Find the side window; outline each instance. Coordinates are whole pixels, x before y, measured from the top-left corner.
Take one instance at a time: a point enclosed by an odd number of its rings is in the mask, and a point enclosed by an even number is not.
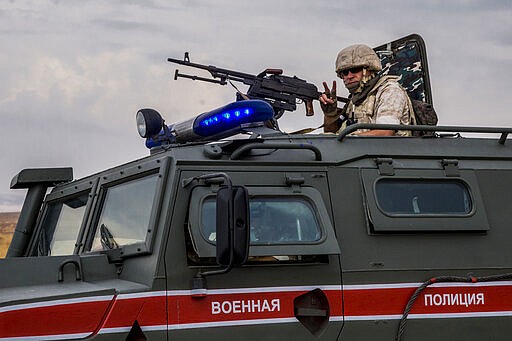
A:
[[[375,193],[378,205],[383,213],[391,216],[408,215],[417,215],[460,216],[469,215],[472,211],[472,200],[467,185],[463,182],[459,180],[445,179],[405,179],[401,178],[395,179],[389,178],[385,178],[377,181],[375,185]]]
[[[339,254],[339,248],[331,222],[320,193],[313,187],[302,187],[299,194],[289,188],[279,187],[248,187],[249,192],[250,226],[250,247],[249,256],[254,257],[272,257],[276,259],[286,261],[303,260],[310,256],[316,256],[332,254]],[[195,255],[201,259],[215,257],[216,253],[215,245],[216,239],[216,201],[215,192],[211,188],[199,186],[193,189],[190,201],[188,231],[190,238],[190,247]]]
[[[95,234],[92,242],[91,251],[95,251],[115,249],[123,246],[136,244],[145,242],[147,236],[158,179],[158,174],[153,174],[145,177],[118,184],[105,188],[105,191],[101,213],[95,230]]]
[[[282,198],[260,197],[255,197],[250,199],[250,219],[251,223],[250,232],[250,243],[253,245],[262,245],[296,243],[308,243],[320,241],[321,236],[321,232],[318,220],[311,204],[303,198],[297,197]],[[216,213],[215,204],[215,198],[211,197],[204,201],[201,211],[201,219],[200,224],[201,232],[204,238],[213,243],[216,239],[215,232]]]
[[[251,227],[251,242],[254,244],[275,244],[298,243],[305,243],[318,242],[321,237],[321,232],[319,223],[312,206],[308,201],[303,198],[289,198],[285,200],[278,198],[268,198],[260,197],[250,201]]]
[[[87,201],[89,196],[89,192],[83,192],[70,197],[53,201],[48,203],[45,216],[41,225],[45,227],[41,230],[36,249],[37,256],[50,256],[69,255],[73,254],[80,228],[84,217]]]
[[[396,170],[395,176],[381,176],[376,169],[365,169],[361,172],[364,188],[365,198],[364,202],[367,213],[370,232],[377,233],[384,232],[477,231],[485,231],[489,229],[485,208],[476,177],[472,170],[460,170],[460,177],[446,177],[442,171],[432,170]]]

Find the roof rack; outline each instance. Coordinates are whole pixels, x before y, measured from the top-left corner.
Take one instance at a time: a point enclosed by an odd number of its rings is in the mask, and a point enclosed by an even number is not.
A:
[[[396,130],[420,131],[441,132],[477,133],[496,133],[501,134],[498,143],[503,145],[507,138],[508,134],[512,134],[512,128],[484,127],[449,126],[412,125],[403,125],[383,124],[359,123],[349,126],[342,131],[340,133],[337,138],[340,142],[348,135],[360,129]]]

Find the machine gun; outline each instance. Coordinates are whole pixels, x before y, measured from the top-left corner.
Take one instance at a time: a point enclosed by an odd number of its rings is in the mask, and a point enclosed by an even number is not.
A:
[[[279,119],[285,111],[292,111],[296,110],[297,99],[303,101],[306,107],[306,115],[310,116],[314,115],[314,111],[312,101],[317,100],[321,94],[316,86],[306,81],[295,76],[292,77],[283,75],[283,69],[267,69],[256,75],[220,68],[210,65],[206,65],[190,62],[189,54],[186,51],[183,60],[168,58],[169,62],[206,70],[210,73],[213,79],[192,75],[180,73],[177,68],[173,77],[176,81],[179,77],[225,85],[229,82],[237,91],[237,100],[248,99],[259,99],[268,102],[274,110],[275,114],[275,119]],[[240,82],[249,86],[247,94],[243,94],[231,81]],[[349,99],[342,97],[337,97],[338,101],[348,103]]]

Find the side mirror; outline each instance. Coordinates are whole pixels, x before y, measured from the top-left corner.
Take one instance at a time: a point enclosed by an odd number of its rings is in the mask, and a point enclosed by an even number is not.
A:
[[[216,256],[218,264],[229,267],[242,265],[247,261],[249,252],[250,223],[249,198],[247,189],[243,186],[234,186],[230,187],[226,186],[220,188],[217,193],[216,208]]]

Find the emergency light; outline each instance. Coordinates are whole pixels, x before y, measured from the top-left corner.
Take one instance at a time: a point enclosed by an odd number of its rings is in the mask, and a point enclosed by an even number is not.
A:
[[[249,124],[267,121],[274,117],[274,111],[270,104],[262,100],[245,100],[231,103],[227,105],[199,115],[193,118],[167,126],[159,113],[152,109],[142,109],[138,111],[136,116],[138,132],[141,137],[146,138],[146,147],[150,148],[169,143],[183,143],[192,142],[210,139],[218,139],[230,136],[239,133]]]

